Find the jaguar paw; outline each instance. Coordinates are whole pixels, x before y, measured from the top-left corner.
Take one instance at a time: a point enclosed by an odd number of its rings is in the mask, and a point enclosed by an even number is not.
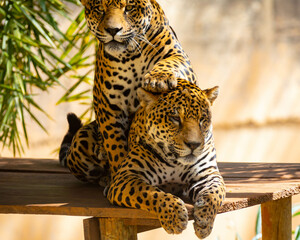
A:
[[[211,231],[212,231],[215,218],[217,213],[217,209],[215,205],[214,204],[210,204],[204,203],[204,200],[200,200],[195,203],[194,208],[194,221],[195,219],[194,225],[193,223],[196,236],[200,239],[203,239],[210,235]]]
[[[144,78],[143,87],[146,90],[152,92],[164,92],[170,89],[172,89],[176,88],[177,84],[177,78],[174,73],[170,72],[165,72],[161,71],[163,72],[151,72],[146,74]]]
[[[160,203],[157,210],[158,210],[158,215],[160,223],[167,233],[172,234],[178,234],[182,233],[182,231],[186,229],[188,222],[188,212],[182,200],[174,196],[170,197],[169,196],[160,201]]]

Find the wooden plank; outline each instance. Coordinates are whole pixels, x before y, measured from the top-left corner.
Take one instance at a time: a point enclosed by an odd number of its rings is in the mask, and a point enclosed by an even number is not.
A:
[[[156,219],[148,219],[134,218],[128,219],[124,218],[122,220],[125,225],[132,226],[137,226],[137,233],[139,233],[155,229],[161,227],[160,222]],[[100,227],[99,223],[100,219],[98,218],[93,217],[93,218],[84,219],[83,221],[84,229],[84,239],[87,240],[101,240],[100,235]]]
[[[300,179],[300,164],[296,163],[283,163],[285,164],[279,163],[236,163],[222,162],[218,164],[221,173],[224,178],[269,178],[290,179]]]
[[[100,235],[100,230],[99,219],[97,218],[88,218],[90,219],[85,219],[83,220],[84,232],[84,239],[87,240],[101,240]]]
[[[111,205],[107,199],[103,197],[103,189],[95,185],[82,183],[69,174],[58,174],[38,173],[40,174],[24,173],[0,172],[0,213],[43,214],[68,215],[76,216],[115,217],[121,217],[136,218],[140,217],[144,218],[153,219],[156,217],[147,212],[136,209],[121,208],[116,206]]]
[[[244,208],[260,204],[271,201],[287,198],[300,193],[299,181],[293,180],[280,180],[270,182],[255,180],[251,183],[239,183],[239,179],[234,183],[226,183],[226,187],[227,189],[226,194],[226,198],[219,212],[227,212]]]
[[[110,217],[155,219],[155,216],[141,210],[116,207],[111,205],[107,199],[102,196],[103,189],[95,185],[87,184],[82,183],[69,174],[40,173],[0,172],[0,213],[7,213],[42,214],[51,214],[81,216]],[[268,201],[289,197],[300,192],[300,180],[293,179],[289,180],[273,179],[269,181],[266,179],[253,178],[245,179],[231,178],[233,179],[225,179],[227,190],[227,196],[219,213],[240,209],[262,203]],[[192,207],[188,205],[189,209]]]
[[[281,199],[276,201],[272,201],[262,204],[262,240],[292,240],[292,231],[291,220],[292,222],[291,209],[292,201],[291,196],[287,198]]]
[[[112,218],[99,218],[100,228],[100,235],[101,235],[100,239],[103,240],[114,240],[118,239],[127,240],[137,240],[137,226],[131,225],[126,225],[122,219]]]
[[[294,163],[241,163],[219,162],[218,165],[220,169],[221,173],[224,178],[265,178],[300,179],[300,164]],[[54,159],[40,159],[18,158],[0,158],[0,171],[25,172],[31,172],[54,173],[69,173],[69,170],[60,166],[58,160]]]
[[[151,230],[162,227],[158,219],[143,219],[139,218],[137,219],[123,219],[124,223],[127,225],[136,225],[137,227],[137,232],[140,233]]]
[[[61,174],[61,170],[66,173],[66,170],[59,166],[57,161],[48,159],[12,159],[2,158],[0,161],[0,197],[0,212],[5,213],[57,214],[83,216],[116,217],[124,217],[133,218],[142,216],[146,219],[153,219],[156,217],[141,210],[121,208],[113,206],[104,198],[100,187],[81,183],[69,174]],[[219,163],[227,188],[227,196],[220,212],[225,212],[239,209],[262,203],[267,201],[280,199],[294,195],[299,193],[299,185],[300,181],[299,173],[300,164],[276,164],[244,163]]]
[[[41,159],[19,158],[1,158],[0,156],[0,171],[27,172],[33,172],[54,173],[70,173],[68,169],[64,168],[59,165],[59,161],[56,159]]]
[[[160,226],[159,220],[157,219],[148,219],[136,218],[134,219],[130,218],[125,218],[123,219],[124,223],[124,224],[129,225],[147,226],[152,226],[156,227]]]
[[[84,219],[83,221],[84,231],[84,239],[87,240],[101,240],[100,235],[100,222],[99,224],[100,219],[98,218],[93,217],[93,218]],[[125,225],[132,226],[137,226],[137,233],[140,233],[151,230],[161,227],[160,222],[156,219],[142,219],[138,218],[140,219],[122,219]]]

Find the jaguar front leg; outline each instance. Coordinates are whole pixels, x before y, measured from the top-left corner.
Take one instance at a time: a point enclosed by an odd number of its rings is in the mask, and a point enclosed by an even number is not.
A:
[[[157,216],[163,228],[170,234],[179,234],[187,227],[188,219],[188,213],[183,201],[179,198],[171,194],[164,192],[160,189],[147,183],[147,180],[140,177],[144,174],[132,174],[130,170],[125,170],[117,173],[117,174],[113,179],[110,188],[109,188],[107,197],[111,203],[122,206],[146,210],[147,211]]]
[[[225,197],[225,185],[223,179],[218,170],[213,171],[215,172],[210,172],[209,175],[202,180],[201,179],[190,186],[188,193],[192,200],[194,204],[194,226],[195,232],[198,238],[202,239],[208,236],[211,232],[213,227],[214,221],[219,209],[220,208]]]
[[[94,96],[94,107],[96,115],[97,125],[98,123],[100,133],[103,138],[103,146],[106,152],[109,163],[111,176],[113,176],[117,171],[123,159],[126,157],[128,149],[127,137],[129,125],[129,118],[128,114],[121,109],[116,105],[110,103],[108,99],[102,91],[100,99]]]

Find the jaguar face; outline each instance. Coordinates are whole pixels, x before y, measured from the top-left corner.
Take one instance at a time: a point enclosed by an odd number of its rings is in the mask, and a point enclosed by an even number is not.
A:
[[[198,87],[194,86],[191,88],[182,88],[180,87],[168,93],[165,93],[159,96],[154,96],[147,92],[147,97],[143,96],[144,100],[141,100],[141,104],[145,109],[147,115],[145,119],[146,125],[146,132],[155,144],[168,156],[169,156],[171,161],[175,160],[184,165],[189,165],[193,164],[203,157],[203,152],[208,146],[212,137],[211,110],[211,105],[217,96],[218,94],[218,87],[201,91]],[[152,101],[146,101],[144,99],[148,97]],[[139,97],[141,91],[139,89]]]
[[[114,56],[123,52],[124,53],[137,52],[141,51],[140,46],[140,42],[147,41],[145,35],[148,30],[153,27],[151,21],[158,5],[154,0],[82,0],[82,3],[85,7],[85,13],[88,27],[96,37],[104,46],[104,50],[111,55]]]

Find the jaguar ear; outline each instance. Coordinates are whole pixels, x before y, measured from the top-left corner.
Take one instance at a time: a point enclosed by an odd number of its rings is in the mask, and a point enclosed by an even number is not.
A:
[[[80,0],[82,4],[82,5],[86,7],[88,0]]]
[[[146,107],[150,104],[154,102],[158,99],[158,96],[154,95],[154,94],[147,91],[142,88],[138,88],[137,91],[137,95],[140,102],[140,104],[142,107]]]
[[[207,97],[211,104],[212,105],[215,100],[218,96],[219,92],[219,88],[220,87],[216,86],[215,87],[208,89],[203,90],[203,91]]]

